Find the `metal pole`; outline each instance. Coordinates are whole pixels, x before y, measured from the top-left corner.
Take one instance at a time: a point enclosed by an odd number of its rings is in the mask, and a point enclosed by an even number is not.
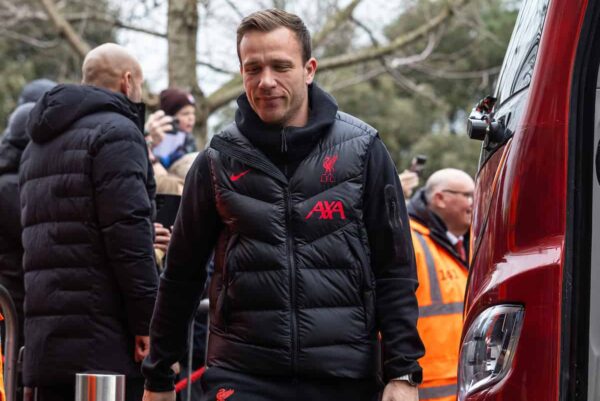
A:
[[[106,374],[84,373],[77,373],[76,378],[75,401],[125,401],[125,376],[120,374]]]
[[[17,373],[18,344],[19,332],[19,325],[17,317],[15,305],[8,291],[4,286],[0,285],[0,306],[4,319],[6,338],[4,345],[5,358],[4,371],[5,394],[8,401],[16,401]]]

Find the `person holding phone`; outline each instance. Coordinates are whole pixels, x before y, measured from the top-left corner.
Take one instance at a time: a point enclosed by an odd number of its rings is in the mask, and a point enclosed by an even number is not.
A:
[[[418,155],[413,158],[410,167],[399,174],[399,177],[401,184],[404,196],[407,202],[408,202],[413,193],[414,189],[419,185],[419,179],[424,167],[427,160],[427,157],[423,155]]]
[[[166,170],[171,166],[185,154],[197,151],[192,133],[195,122],[195,101],[191,93],[175,88],[170,88],[162,91],[159,96],[160,100],[159,110],[149,116],[145,126],[147,142],[154,156]]]

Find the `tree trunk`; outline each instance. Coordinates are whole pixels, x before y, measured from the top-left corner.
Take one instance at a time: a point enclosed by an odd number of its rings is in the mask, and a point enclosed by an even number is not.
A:
[[[203,147],[206,141],[208,112],[205,97],[198,84],[196,70],[197,38],[199,22],[199,18],[196,0],[169,0],[167,37],[168,41],[168,69],[169,87],[175,87],[190,91],[195,98],[197,119],[196,126],[194,131],[199,147]]]

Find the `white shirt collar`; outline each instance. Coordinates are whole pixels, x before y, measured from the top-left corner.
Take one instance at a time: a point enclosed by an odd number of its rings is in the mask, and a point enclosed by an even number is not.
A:
[[[447,231],[446,234],[449,240],[453,246],[457,244],[458,242],[463,240],[463,236],[460,236],[458,237],[451,233],[452,232]]]

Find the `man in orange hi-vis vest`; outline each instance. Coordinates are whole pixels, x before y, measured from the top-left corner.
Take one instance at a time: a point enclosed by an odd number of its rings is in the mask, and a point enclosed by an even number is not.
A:
[[[436,172],[428,179],[423,189],[419,190],[411,200],[408,207],[419,282],[417,293],[419,308],[418,330],[426,348],[426,356],[420,361],[423,368],[423,382],[419,389],[420,400],[456,401],[458,353],[462,324],[463,298],[467,280],[468,264],[468,242],[466,238],[470,226],[474,185],[472,178],[463,171],[454,169],[444,169]]]

